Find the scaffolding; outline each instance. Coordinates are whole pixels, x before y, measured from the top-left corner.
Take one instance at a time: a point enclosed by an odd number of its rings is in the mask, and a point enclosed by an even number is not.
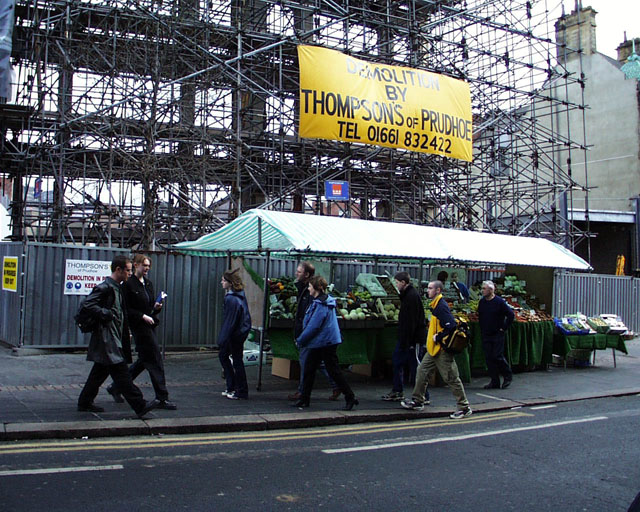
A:
[[[570,111],[585,108],[568,93],[585,78],[566,69],[559,55],[577,50],[556,44],[553,23],[561,12],[545,0],[310,0],[298,2],[283,0],[17,0],[12,54],[16,95],[0,107],[0,174],[12,182],[12,239],[153,249],[196,237],[222,226],[250,207],[309,212],[551,238],[571,247],[587,236],[569,221],[572,195],[589,193],[577,185],[564,161],[574,152],[587,149],[581,134],[572,135],[566,122]],[[474,157],[471,163],[440,156],[359,144],[299,138],[297,133],[299,90],[296,46],[303,43],[326,46],[369,61],[413,67],[463,79],[470,84],[474,122]],[[348,180],[352,199],[328,205],[323,199],[325,180]]]

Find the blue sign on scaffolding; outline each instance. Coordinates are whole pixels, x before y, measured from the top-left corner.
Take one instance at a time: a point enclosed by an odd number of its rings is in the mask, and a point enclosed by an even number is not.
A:
[[[325,196],[327,200],[349,200],[349,183],[345,181],[325,181]]]

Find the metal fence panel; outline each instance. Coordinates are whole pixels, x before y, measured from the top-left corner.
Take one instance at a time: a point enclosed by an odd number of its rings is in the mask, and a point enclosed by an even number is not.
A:
[[[0,290],[1,297],[0,304],[0,340],[12,346],[19,346],[20,342],[20,334],[22,315],[22,302],[24,290],[24,269],[23,244],[19,242],[13,242],[11,243],[0,243],[0,262],[3,262],[5,256],[14,257],[18,258],[18,269],[17,291]]]
[[[45,244],[26,244],[25,272],[25,303],[23,317],[24,327],[21,345],[40,348],[63,347],[87,347],[91,335],[81,333],[72,319],[84,296],[64,295],[64,274],[67,259],[98,260],[110,261],[116,253],[129,255],[129,251],[123,249]],[[221,319],[223,295],[219,282],[225,267],[225,258],[211,258],[170,254],[152,255],[153,265],[149,275],[157,291],[164,290],[169,294],[157,332],[159,341],[169,347],[194,347],[214,344]],[[2,326],[8,325],[6,319],[11,313],[4,313],[5,305],[3,300]],[[11,342],[18,345],[18,338]]]
[[[559,271],[555,273],[554,286],[554,295],[553,314],[558,317],[579,312],[589,316],[597,316],[604,313],[616,314],[620,316],[627,327],[635,332],[640,332],[640,321],[638,308],[640,304],[640,279],[626,276],[619,276],[596,274],[582,274],[563,271]]]
[[[75,324],[73,318],[84,296],[74,295],[64,295],[64,279],[67,259],[111,261],[115,254],[128,254],[128,251],[115,248],[107,248],[28,243],[26,247],[24,327],[22,345],[41,348],[52,347],[83,347],[88,345],[90,335],[81,333]]]
[[[215,258],[192,256],[177,254],[160,254],[153,256],[153,267],[150,276],[157,291],[163,290],[169,295],[160,318],[161,322],[158,328],[158,341],[168,347],[193,347],[214,345],[222,316],[223,292],[219,282],[226,267],[226,258]]]

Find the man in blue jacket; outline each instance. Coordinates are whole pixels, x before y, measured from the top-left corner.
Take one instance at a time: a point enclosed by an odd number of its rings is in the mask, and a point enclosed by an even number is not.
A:
[[[478,307],[479,323],[484,353],[489,375],[491,380],[484,388],[489,389],[500,388],[504,389],[509,387],[512,381],[512,371],[504,355],[505,333],[514,320],[514,312],[500,296],[495,295],[495,284],[491,281],[484,281],[481,290],[483,297],[479,302]],[[502,387],[500,383],[500,375],[503,376]]]

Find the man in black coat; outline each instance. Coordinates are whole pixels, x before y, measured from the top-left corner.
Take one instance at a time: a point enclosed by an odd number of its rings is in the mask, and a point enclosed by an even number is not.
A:
[[[126,400],[140,418],[159,405],[157,400],[146,402],[139,388],[133,384],[128,371],[127,363],[131,361],[131,351],[125,302],[120,283],[126,281],[132,273],[132,264],[128,258],[120,255],[113,258],[111,265],[112,275],[94,288],[84,303],[86,309],[98,320],[99,324],[92,333],[88,350],[87,360],[95,362],[78,399],[78,411],[89,412],[104,412],[103,408],[95,405],[94,400],[103,382],[110,375]]]
[[[403,389],[403,378],[404,368],[408,366],[413,375],[417,366],[417,359],[415,355],[415,345],[423,345],[426,341],[426,322],[424,308],[419,293],[411,283],[411,278],[407,272],[398,272],[394,277],[396,286],[399,290],[401,303],[398,321],[398,329],[397,342],[392,356],[393,372],[393,387],[390,393],[382,396],[384,401],[400,401],[404,400]],[[427,391],[426,399],[430,398]]]
[[[504,355],[505,333],[514,321],[514,312],[502,297],[495,295],[495,284],[491,281],[484,281],[481,290],[483,297],[479,302],[478,307],[479,324],[480,328],[484,353],[489,375],[491,380],[483,387],[487,389],[508,388],[511,384],[513,376],[510,366]],[[503,381],[501,386],[500,378],[502,374]]]
[[[129,373],[132,381],[146,369],[149,374],[159,404],[157,408],[173,410],[177,409],[176,404],[168,400],[168,395],[162,355],[155,336],[155,329],[159,323],[158,314],[162,307],[162,299],[157,302],[152,282],[147,278],[152,262],[150,257],[138,253],[134,258],[134,275],[124,283],[124,293],[129,323],[135,342],[138,358],[129,368]],[[124,401],[116,386],[112,383],[107,389],[116,402],[120,403]]]

